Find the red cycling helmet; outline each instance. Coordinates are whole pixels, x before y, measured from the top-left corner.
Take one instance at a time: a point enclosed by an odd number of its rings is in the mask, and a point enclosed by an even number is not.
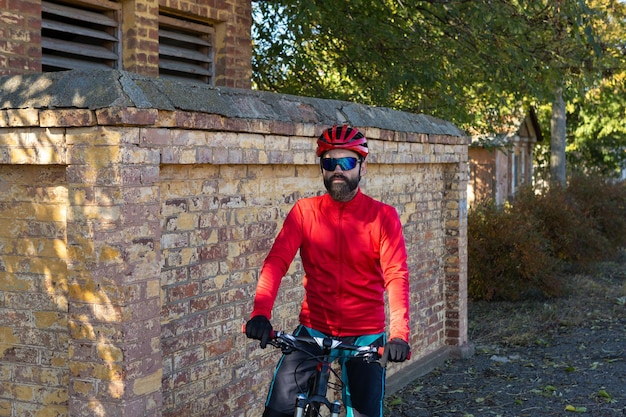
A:
[[[368,154],[367,140],[365,136],[355,128],[353,128],[348,125],[339,126],[335,125],[330,128],[326,129],[319,137],[317,141],[317,147],[316,154],[319,158],[327,151],[333,149],[345,149],[353,151],[359,154],[364,160]]]

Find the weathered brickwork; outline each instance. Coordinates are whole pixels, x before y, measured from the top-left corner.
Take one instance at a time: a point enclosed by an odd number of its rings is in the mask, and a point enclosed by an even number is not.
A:
[[[0,75],[7,74],[41,71],[41,0],[22,0],[18,1],[0,0]]]
[[[67,270],[66,210],[68,199],[64,166],[21,166],[1,165],[0,170],[0,192],[3,198],[0,202],[0,299],[0,416],[35,416],[45,409],[49,416],[66,414],[68,398],[68,293]]]
[[[240,88],[250,88],[252,75],[251,69],[252,55],[251,30],[252,21],[251,2],[247,0],[130,0],[121,2],[120,21],[121,69],[148,76],[159,77],[159,12],[164,11],[195,21],[211,25],[215,32],[212,47],[214,51],[213,69],[214,73],[213,85]],[[42,0],[0,0],[0,75],[33,73],[42,71]]]
[[[91,108],[0,108],[0,413],[1,417],[44,416],[202,417],[259,415],[277,353],[245,338],[240,328],[248,316],[260,266],[289,209],[297,199],[324,192],[315,151],[315,138],[329,123],[324,108],[334,102],[303,100],[301,106],[316,109],[319,120],[244,118],[221,113],[158,108],[119,107],[119,98],[114,106]],[[418,369],[420,360],[434,353],[461,354],[467,346],[466,275],[466,187],[467,139],[451,128],[449,134],[403,131],[359,123],[356,114],[351,122],[369,137],[371,153],[362,186],[366,193],[394,205],[400,214],[408,247],[410,269],[413,361],[389,367],[389,380]],[[297,258],[283,281],[272,320],[277,328],[293,329],[302,295],[302,265]],[[261,108],[260,96],[248,91],[221,91],[244,109]],[[345,103],[342,112],[352,112]]]

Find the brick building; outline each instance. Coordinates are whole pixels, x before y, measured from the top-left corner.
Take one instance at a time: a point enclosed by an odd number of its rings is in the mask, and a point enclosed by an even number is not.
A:
[[[500,205],[516,194],[517,190],[521,187],[532,184],[533,180],[534,147],[543,140],[541,129],[535,111],[531,109],[518,115],[511,116],[510,127],[494,134],[473,137],[468,153],[469,158],[468,202],[470,206],[475,202],[492,199],[496,204]]]
[[[316,135],[331,124],[347,122],[363,130],[372,150],[363,191],[396,207],[401,217],[409,251],[413,360],[389,367],[389,392],[448,358],[471,353],[467,332],[467,137],[449,123],[429,117],[351,103],[250,91],[250,1],[208,0],[204,3],[185,1],[20,1],[0,0],[0,121],[0,417],[197,417],[258,416],[277,353],[263,350],[240,333],[249,312],[259,266],[295,199],[324,192],[314,151]],[[297,258],[284,281],[273,315],[277,327],[292,329],[301,297],[301,263]]]
[[[119,69],[149,76],[185,80],[217,86],[251,88],[251,0],[163,0],[159,1],[139,0],[112,1],[106,0],[0,0],[0,75],[46,72],[74,69]]]

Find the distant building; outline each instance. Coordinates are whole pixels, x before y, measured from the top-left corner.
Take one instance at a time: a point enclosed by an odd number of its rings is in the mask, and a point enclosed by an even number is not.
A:
[[[507,199],[515,194],[519,187],[532,182],[534,146],[543,139],[534,109],[519,117],[514,118],[510,124],[511,130],[491,135],[474,136],[469,149],[469,163],[468,200],[469,204],[486,199],[492,199],[498,204],[503,204]]]

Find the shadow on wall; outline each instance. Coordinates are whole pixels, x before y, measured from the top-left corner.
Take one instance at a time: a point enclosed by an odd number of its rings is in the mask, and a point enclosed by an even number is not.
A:
[[[45,112],[32,109],[3,111],[6,120],[0,121],[0,134],[2,147],[0,171],[0,334],[0,366],[7,371],[1,373],[0,409],[12,415],[37,415],[43,412],[63,416],[71,415],[70,393],[84,398],[92,416],[109,416],[101,401],[122,396],[125,389],[122,376],[123,353],[118,344],[123,336],[118,326],[121,320],[123,297],[114,281],[123,264],[119,248],[104,245],[95,248],[93,236],[105,232],[120,219],[115,195],[110,195],[108,188],[97,184],[98,171],[116,157],[104,148],[84,147],[85,151],[73,152],[80,160],[67,161],[66,129],[60,128],[39,128],[40,118],[45,118]],[[111,300],[108,291],[119,293],[119,299]],[[112,176],[120,175],[110,167],[106,167]],[[101,271],[102,275],[93,277],[93,271]],[[81,183],[87,177],[93,184]],[[3,86],[12,86],[10,81]]]

